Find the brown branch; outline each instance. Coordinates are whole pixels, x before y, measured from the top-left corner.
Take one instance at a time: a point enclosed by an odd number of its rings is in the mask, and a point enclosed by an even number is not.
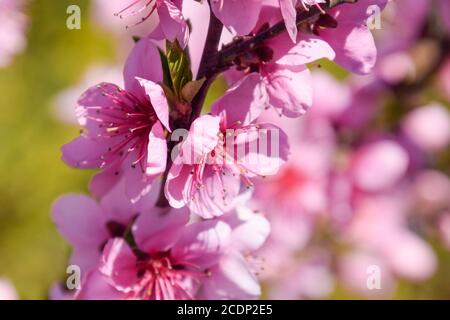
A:
[[[217,54],[221,36],[223,28],[223,24],[216,17],[210,9],[210,19],[207,36],[197,76],[197,81],[205,77],[205,81],[199,91],[194,98],[191,105],[192,107],[191,115],[189,121],[185,125],[186,129],[188,129],[193,121],[200,115],[208,90],[215,78],[215,76],[208,76],[207,72],[210,68],[210,62],[209,57],[214,56]],[[176,143],[170,142],[168,144],[168,151],[166,169],[162,177],[162,182],[160,191],[156,206],[161,207],[165,207],[169,206],[169,203],[165,196],[165,185],[172,162],[171,156],[172,150]]]

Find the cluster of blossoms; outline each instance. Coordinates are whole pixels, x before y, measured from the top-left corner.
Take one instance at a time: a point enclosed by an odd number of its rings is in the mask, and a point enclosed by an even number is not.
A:
[[[265,249],[279,233],[274,233],[279,226],[275,218],[271,225],[264,213],[271,214],[272,204],[285,205],[296,213],[303,212],[296,204],[301,201],[319,211],[325,198],[335,199],[337,214],[345,215],[339,202],[353,196],[354,186],[337,188],[338,194],[322,195],[320,188],[330,176],[319,167],[328,161],[314,159],[314,152],[324,143],[331,149],[334,145],[323,136],[328,134],[324,117],[305,126],[302,139],[285,124],[303,114],[321,98],[322,92],[317,93],[311,73],[307,65],[321,59],[328,59],[357,74],[367,74],[375,65],[377,51],[367,22],[371,15],[370,7],[384,8],[387,0],[333,1],[211,0],[195,5],[209,8],[209,28],[205,26],[205,16],[187,22],[183,7],[194,5],[192,1],[170,0],[128,1],[114,14],[118,18],[134,20],[130,26],[155,23],[154,29],[138,39],[129,54],[123,72],[123,86],[106,82],[95,85],[80,96],[76,110],[77,120],[83,128],[79,137],[62,147],[62,161],[75,168],[99,170],[88,185],[92,196],[66,194],[53,204],[52,217],[60,232],[74,246],[70,263],[81,268],[81,285],[69,296],[78,299],[253,299],[261,295],[258,278]],[[365,205],[370,207],[370,199],[365,199],[362,190],[374,192],[390,187],[407,170],[395,160],[406,162],[407,156],[392,142],[386,140],[363,148],[352,160],[354,171],[348,172],[343,168],[333,173],[333,184],[345,184],[347,175],[357,177],[357,194]],[[213,80],[222,72],[230,87],[213,105],[209,113],[201,113],[206,93]],[[312,157],[311,167],[300,173],[285,165],[291,152],[303,160]],[[301,222],[291,226],[295,235],[307,236],[305,225],[314,219],[305,215]],[[395,165],[382,173],[384,181],[372,186],[368,175],[380,174],[375,169],[384,171],[393,156]],[[272,201],[257,210],[251,206],[259,199]],[[281,189],[273,188],[270,179],[282,179]],[[206,41],[194,33],[209,30]],[[281,23],[287,28],[281,33],[272,31]],[[67,295],[56,288],[53,297],[61,298]],[[310,145],[306,151],[294,152],[309,141]],[[274,216],[284,217],[285,210],[277,209]],[[198,47],[204,48],[199,58],[194,55]],[[307,187],[297,190],[296,185],[304,182]],[[283,245],[276,253],[280,254],[289,248]],[[194,67],[191,61],[199,61],[199,68]],[[367,172],[366,166],[377,167]],[[381,152],[381,164],[377,163]]]
[[[287,299],[328,297],[338,285],[359,296],[374,297],[392,297],[399,281],[422,282],[436,274],[438,258],[431,244],[425,241],[431,238],[449,251],[450,238],[448,156],[450,141],[450,113],[446,105],[450,99],[448,92],[448,44],[450,33],[448,22],[448,1],[430,1],[398,0],[388,4],[382,30],[378,40],[378,62],[373,73],[365,77],[349,76],[343,83],[323,71],[313,74],[313,108],[304,118],[294,120],[273,118],[272,121],[282,127],[289,136],[293,155],[277,176],[268,178],[256,186],[252,208],[264,208],[272,228],[271,235],[258,254],[266,256],[266,270],[261,276],[268,286],[269,297]],[[440,57],[426,60],[430,65],[420,66],[420,59],[415,52],[424,43],[433,43]],[[367,282],[371,274],[381,275],[379,284]],[[426,90],[434,90],[438,89],[431,101]]]

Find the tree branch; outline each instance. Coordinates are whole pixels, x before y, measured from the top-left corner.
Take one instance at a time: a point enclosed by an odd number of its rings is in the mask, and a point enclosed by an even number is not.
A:
[[[216,17],[210,9],[210,19],[207,36],[198,72],[196,79],[199,80],[205,77],[205,81],[199,91],[194,98],[191,105],[191,115],[188,123],[184,124],[188,130],[191,124],[200,114],[209,88],[217,75],[209,75],[207,70],[210,70],[210,57],[217,54],[223,28],[223,24]],[[161,207],[165,207],[169,206],[168,200],[166,199],[164,189],[168,174],[169,171],[172,164],[171,154],[175,143],[169,141],[168,146],[168,153],[166,169],[162,177],[162,182],[160,191],[156,206]],[[208,0],[211,9],[210,1]]]

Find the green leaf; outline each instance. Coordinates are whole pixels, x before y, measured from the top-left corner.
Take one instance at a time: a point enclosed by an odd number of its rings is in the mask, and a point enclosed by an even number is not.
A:
[[[184,86],[188,83],[192,81],[193,77],[191,70],[190,61],[187,52],[180,47],[178,41],[172,42],[166,41],[166,54],[169,72],[172,83],[172,87],[173,91],[181,102],[182,96],[182,90]]]

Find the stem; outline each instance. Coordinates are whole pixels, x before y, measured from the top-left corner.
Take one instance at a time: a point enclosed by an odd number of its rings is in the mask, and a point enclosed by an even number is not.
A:
[[[210,9],[210,19],[207,36],[197,76],[197,81],[205,77],[205,81],[192,102],[192,112],[189,121],[186,126],[188,130],[193,121],[200,116],[201,111],[208,91],[216,76],[216,75],[208,73],[211,69],[209,57],[217,55],[218,49],[223,28],[223,24],[216,17]],[[169,203],[165,195],[165,185],[172,162],[171,156],[172,150],[175,145],[174,143],[169,143],[166,169],[163,174],[161,187],[158,199],[156,203],[156,207],[168,207]],[[211,8],[209,1],[208,2]]]
[[[286,31],[286,26],[283,20],[279,22],[270,28],[246,39],[239,38],[227,45],[219,51],[218,49],[223,28],[223,24],[216,18],[211,9],[210,0],[208,0],[210,7],[210,19],[205,47],[203,51],[198,73],[197,80],[205,78],[204,83],[195,97],[192,102],[192,112],[188,123],[186,129],[188,129],[194,120],[200,116],[206,96],[211,85],[219,74],[229,69],[233,64],[233,60],[246,52],[272,38]],[[298,11],[296,22],[299,25],[322,14],[324,11],[328,11],[339,5],[346,3],[356,3],[358,0],[328,0],[326,4],[322,4],[321,10],[315,6],[311,7],[309,11]],[[175,144],[169,143],[167,163],[166,169],[162,177],[162,182],[159,197],[155,206],[162,207],[170,206],[165,196],[164,188],[170,168],[172,164],[171,155],[171,151]]]

